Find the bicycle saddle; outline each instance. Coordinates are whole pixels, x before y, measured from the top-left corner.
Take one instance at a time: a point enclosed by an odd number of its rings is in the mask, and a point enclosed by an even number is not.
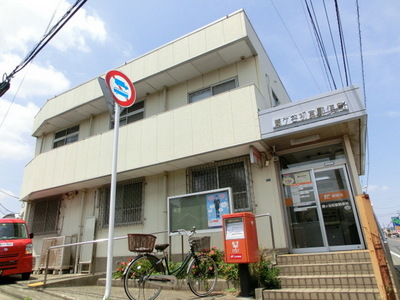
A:
[[[167,247],[168,249],[169,244],[156,244],[155,246],[155,250],[159,252],[164,251]]]

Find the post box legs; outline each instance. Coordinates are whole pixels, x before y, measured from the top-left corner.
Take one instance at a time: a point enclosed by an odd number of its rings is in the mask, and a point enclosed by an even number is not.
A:
[[[250,278],[249,265],[247,264],[238,264],[239,268],[239,272],[240,288],[241,289],[240,296],[243,297],[250,297]]]

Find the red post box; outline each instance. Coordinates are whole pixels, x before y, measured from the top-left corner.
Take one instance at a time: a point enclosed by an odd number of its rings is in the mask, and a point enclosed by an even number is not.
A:
[[[233,263],[244,264],[259,262],[258,242],[255,216],[253,213],[245,212],[239,213],[227,214],[223,215],[223,229],[224,237],[225,259],[225,263]]]

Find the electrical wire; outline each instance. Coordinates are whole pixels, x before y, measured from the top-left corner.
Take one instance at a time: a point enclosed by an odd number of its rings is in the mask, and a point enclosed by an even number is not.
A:
[[[347,53],[346,49],[344,36],[342,24],[340,16],[339,6],[337,0],[334,0],[335,5],[335,9],[338,27],[339,37],[341,44],[342,55],[343,63],[343,67],[345,74],[346,82],[346,86],[349,86],[351,83],[351,78],[350,74],[349,65],[347,57]]]
[[[27,74],[28,74],[29,68],[31,66],[30,64],[24,76],[21,81],[15,94],[7,109],[7,110],[0,124],[0,129],[1,129],[8,115],[10,110],[14,103],[20,89],[24,81]]]
[[[19,198],[18,197],[8,193],[2,190],[0,190],[0,192],[8,196],[19,200]]]
[[[320,54],[324,63],[323,65],[325,69],[326,76],[327,76],[330,87],[335,89],[337,88],[336,84],[329,61],[328,57],[321,33],[318,22],[312,2],[308,3],[307,0],[304,0],[309,18],[312,26],[317,43]]]
[[[359,5],[359,1],[357,0],[354,2],[356,3],[357,23],[358,27],[358,31],[360,54],[361,72],[363,91],[364,101],[364,105],[366,109],[367,107],[367,97],[366,93],[365,72],[364,65],[362,37],[361,31],[360,10]],[[368,190],[369,180],[370,170],[369,143],[368,128],[366,131],[366,168],[365,172],[366,182],[366,193]]]
[[[5,195],[19,200],[19,198],[18,197],[8,193],[2,190],[0,190],[1,193],[5,194]],[[0,207],[4,209],[6,211],[10,213],[16,213],[8,209],[2,204],[0,202]],[[0,209],[0,211],[3,215],[7,214],[7,213]]]
[[[338,55],[336,49],[335,42],[333,36],[332,29],[329,18],[326,5],[325,0],[323,0],[323,4],[325,13],[325,15],[327,22],[331,39],[332,45],[334,51],[336,63],[338,70],[338,71],[342,85],[343,88],[344,84],[341,69],[339,63]]]
[[[32,61],[35,57],[59,31],[72,17],[85,3],[88,0],[77,0],[67,11],[59,21],[45,34],[39,42],[28,54],[15,68],[9,75],[5,74],[3,77],[3,81],[0,85],[0,97],[9,89],[10,83],[11,78],[12,78],[28,64]]]
[[[360,15],[359,4],[358,0],[356,0],[357,17],[358,27],[359,42],[360,54],[361,63],[362,83],[363,87],[364,103],[365,107],[367,107],[367,105],[366,98],[367,100],[366,93],[365,74],[364,64],[363,53],[361,29]]]
[[[314,82],[319,90],[322,92],[315,78],[302,54],[297,45],[294,39],[284,21],[275,5],[273,0],[270,0],[275,10],[283,25],[285,29],[292,41],[296,49],[299,54],[309,73]]]

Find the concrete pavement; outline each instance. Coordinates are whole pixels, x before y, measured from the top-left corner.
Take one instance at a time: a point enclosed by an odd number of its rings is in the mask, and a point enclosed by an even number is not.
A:
[[[77,274],[67,274],[63,275],[48,275],[47,284],[45,288],[39,283],[43,282],[44,275],[32,275],[30,280],[24,282],[18,277],[1,278],[0,283],[0,299],[9,300],[21,299],[26,300],[52,300],[56,299],[81,300],[98,300],[103,298],[105,291],[104,285],[98,285],[97,281],[102,284],[102,280],[98,280],[87,275]],[[200,299],[187,289],[181,290],[175,290],[163,289],[157,299],[166,300],[189,300]],[[215,291],[211,296],[202,298],[206,300],[220,300],[249,299],[239,297],[235,294],[224,291]],[[113,281],[110,300],[115,299],[127,299],[121,281]],[[96,284],[91,283],[96,282]]]

